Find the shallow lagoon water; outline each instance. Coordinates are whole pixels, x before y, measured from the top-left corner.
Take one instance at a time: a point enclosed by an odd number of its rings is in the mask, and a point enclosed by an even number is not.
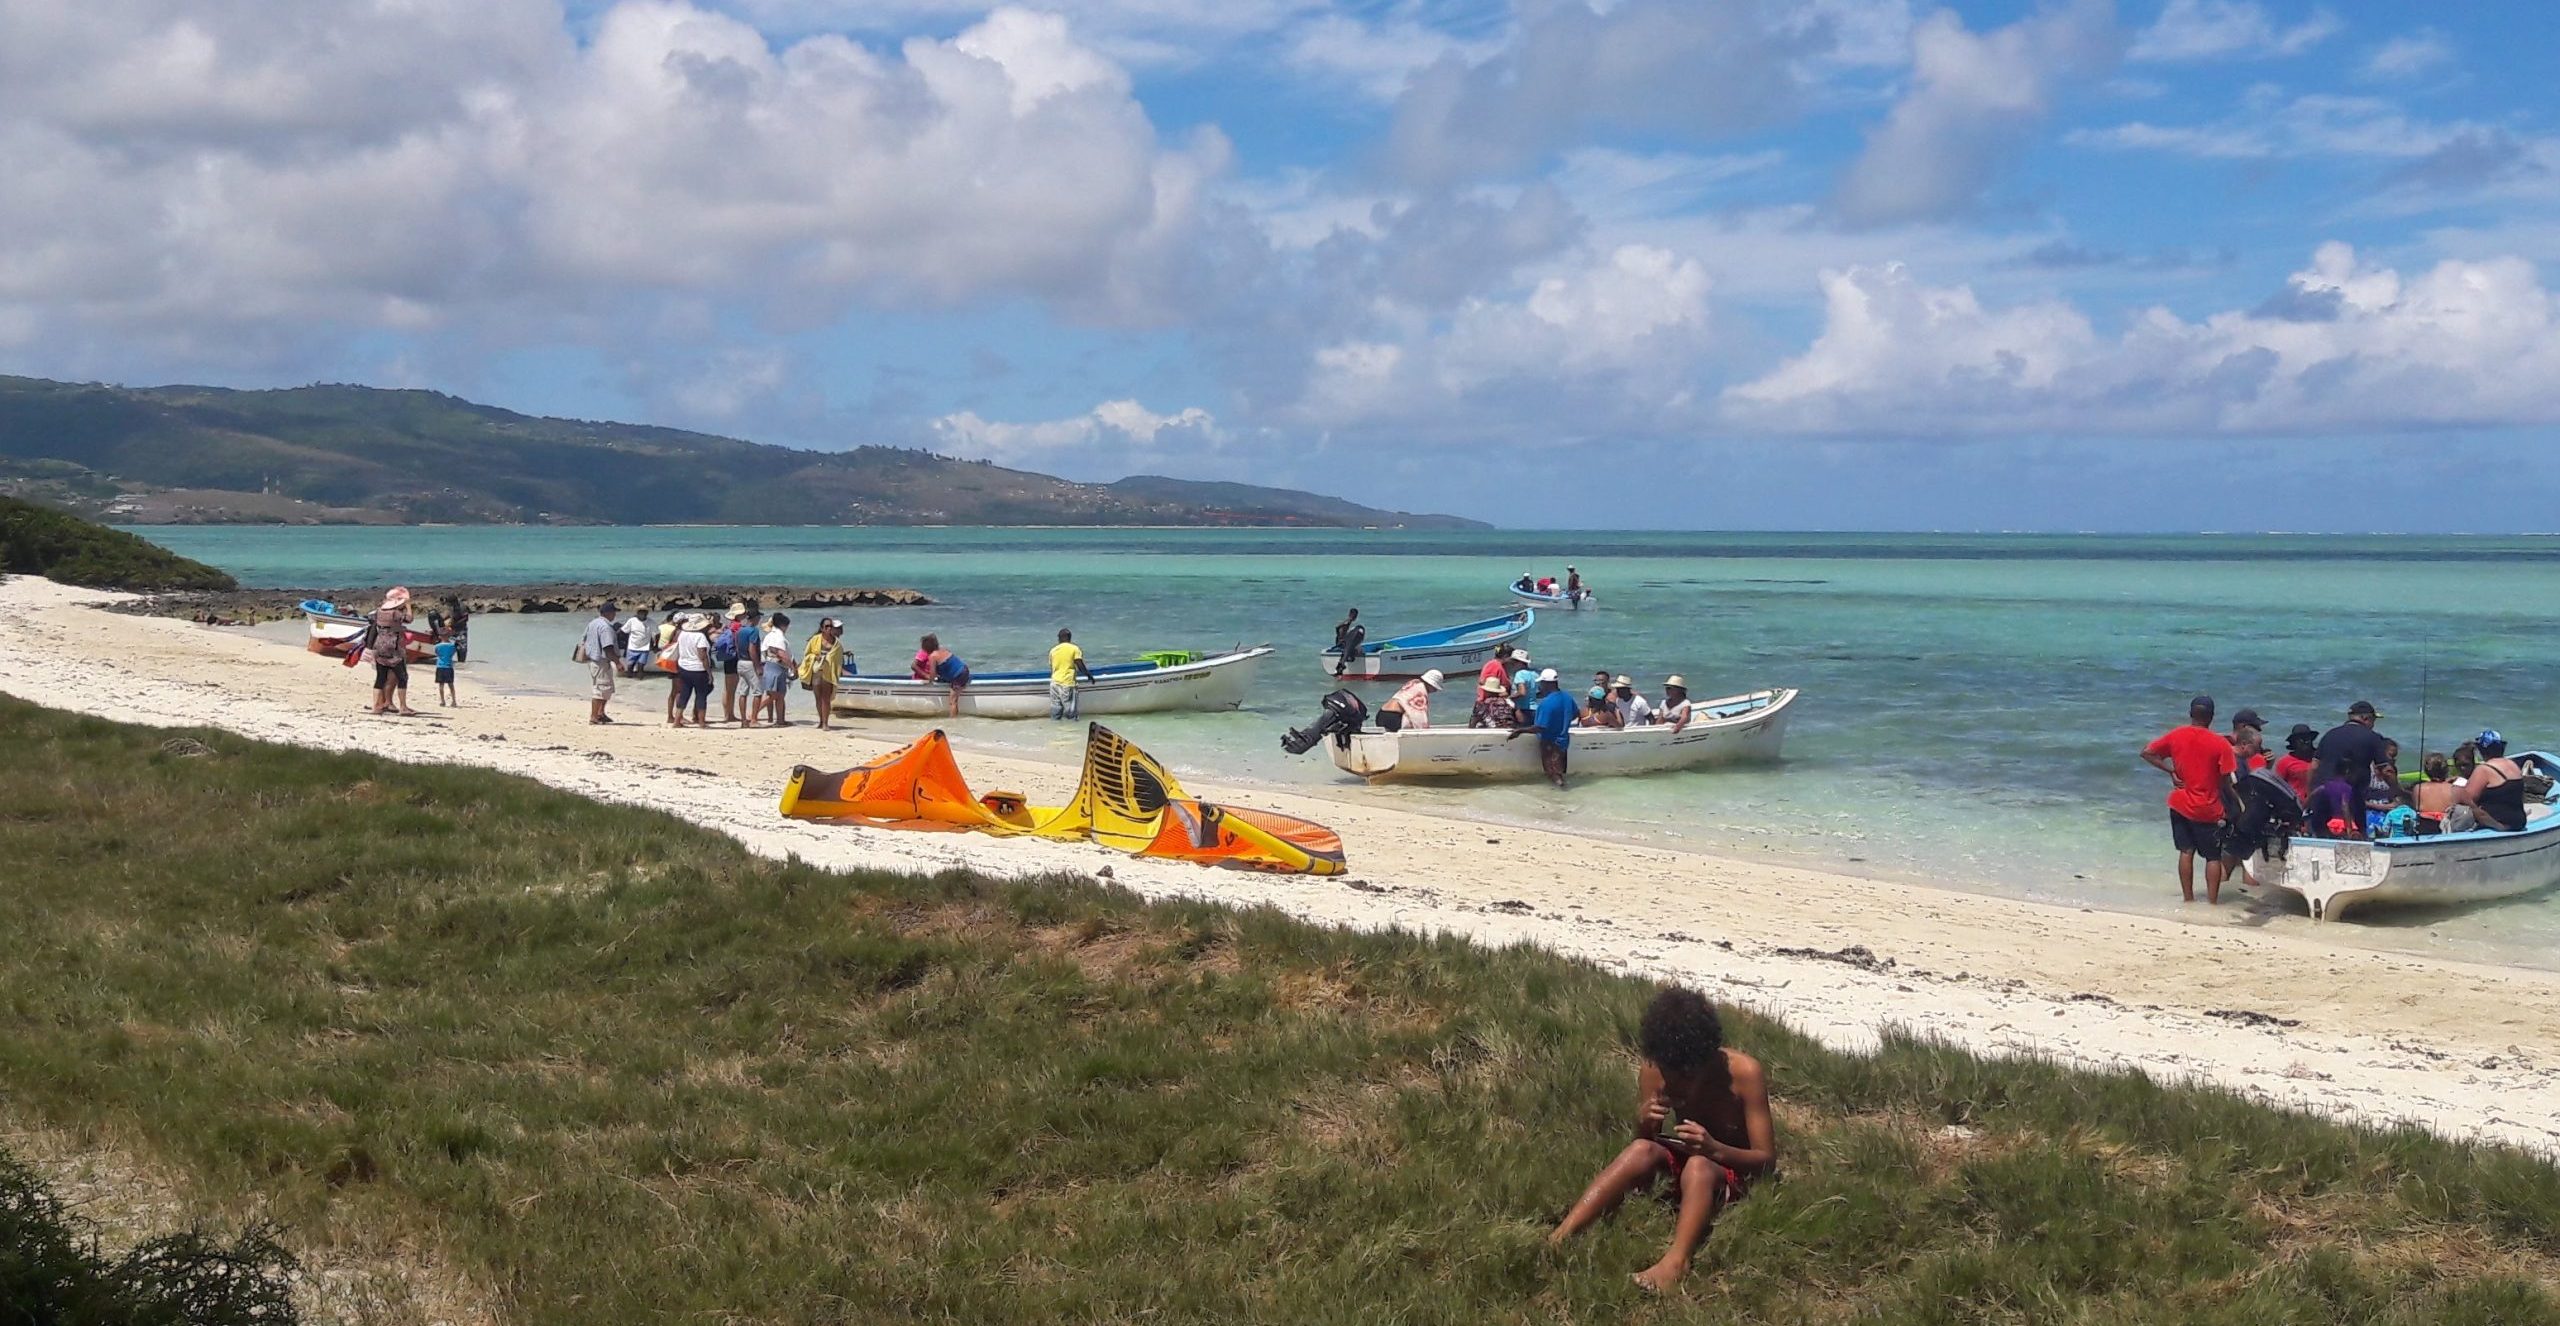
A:
[[[1653,533],[741,528],[227,528],[152,528],[150,537],[262,585],[598,580],[900,585],[935,596],[937,607],[848,611],[849,638],[865,666],[901,671],[920,631],[937,631],[981,672],[1033,666],[1063,624],[1098,662],[1165,648],[1279,645],[1243,712],[1129,716],[1116,725],[1181,769],[1228,781],[1258,781],[1733,854],[1764,855],[1986,892],[2149,912],[2176,912],[2160,779],[2134,756],[2199,690],[2266,714],[2276,735],[2298,720],[2326,728],[2358,697],[2385,709],[2384,731],[2417,749],[2423,696],[2427,747],[2440,750],[2490,724],[2525,746],[2560,744],[2560,539],[1815,535]],[[1454,623],[1504,608],[1502,586],[1525,569],[1560,576],[1571,560],[1601,595],[1597,612],[1541,614],[1531,651],[1574,681],[1599,668],[1636,675],[1650,691],[1679,671],[1702,697],[1776,684],[1805,689],[1781,767],[1586,782],[1560,798],[1538,787],[1360,787],[1316,754],[1292,760],[1277,749],[1282,729],[1307,720],[1330,683],[1313,661],[1344,606],[1358,604],[1377,635]],[[2350,938],[2496,961],[2560,966],[2560,895],[2378,919]],[[474,684],[572,688],[576,619],[490,616],[476,622]],[[951,727],[960,744],[1072,753],[1080,735],[1061,726],[971,720]],[[1464,687],[1452,687],[1443,721],[1464,716]]]

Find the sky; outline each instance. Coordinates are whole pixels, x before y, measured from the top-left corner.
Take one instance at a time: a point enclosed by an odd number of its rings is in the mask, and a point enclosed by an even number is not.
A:
[[[2560,50],[2543,3],[2239,0],[1109,0],[993,8],[975,0],[0,0],[0,371],[104,382],[422,386],[533,413],[660,423],[797,446],[907,445],[1096,481],[1145,472],[1276,484],[1522,526],[1639,528],[2560,531]]]

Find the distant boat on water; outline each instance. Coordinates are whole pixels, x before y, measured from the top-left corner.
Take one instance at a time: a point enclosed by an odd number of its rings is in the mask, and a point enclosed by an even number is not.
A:
[[[1415,679],[1434,668],[1449,673],[1476,668],[1491,657],[1495,647],[1526,635],[1535,624],[1535,610],[1527,608],[1513,613],[1454,626],[1365,642],[1358,657],[1337,673],[1340,651],[1328,647],[1318,659],[1325,672],[1353,681],[1400,681]]]

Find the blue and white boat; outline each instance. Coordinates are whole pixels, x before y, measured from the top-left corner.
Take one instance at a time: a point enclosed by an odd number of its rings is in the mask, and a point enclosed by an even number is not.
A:
[[[1324,672],[1346,680],[1399,681],[1414,679],[1433,668],[1451,674],[1476,671],[1491,656],[1496,646],[1523,638],[1535,625],[1535,610],[1525,609],[1506,615],[1445,628],[1368,641],[1362,646],[1360,655],[1344,666],[1339,651],[1328,647],[1319,657]]]
[[[1264,645],[1183,661],[1146,661],[1098,666],[1075,687],[1078,716],[1170,711],[1213,711],[1239,708],[1249,692],[1253,670],[1273,649]],[[835,712],[852,715],[937,718],[952,713],[952,688],[940,682],[914,680],[905,676],[865,675],[848,671],[839,676],[833,698]],[[1025,719],[1049,717],[1049,671],[1045,670],[974,674],[960,691],[957,712],[962,717]]]
[[[2560,807],[2546,800],[2527,803],[2526,827],[2513,831],[2485,829],[2418,837],[2365,840],[2291,838],[2285,859],[2254,863],[2259,880],[2302,895],[2315,920],[2329,921],[2369,904],[2449,904],[2490,901],[2527,894],[2560,885]],[[2516,757],[2527,772],[2560,772],[2560,756],[2532,751]]]

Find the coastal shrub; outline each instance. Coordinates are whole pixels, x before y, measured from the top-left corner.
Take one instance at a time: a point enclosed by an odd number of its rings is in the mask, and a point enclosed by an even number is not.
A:
[[[296,1263],[264,1227],[252,1227],[225,1243],[195,1229],[152,1238],[119,1255],[106,1254],[94,1229],[21,1161],[0,1150],[0,1322],[12,1326],[290,1326],[299,1319],[289,1288]]]
[[[235,579],[220,570],[177,555],[138,536],[19,499],[0,497],[0,573],[38,575],[82,587],[142,591],[225,590],[236,588]]]
[[[1910,1034],[1854,1055],[1737,1009],[1728,1032],[1770,1066],[1785,1172],[1725,1215],[1685,1289],[1653,1301],[1628,1281],[1667,1239],[1669,1210],[1640,1198],[1578,1245],[1551,1253],[1543,1235],[1627,1133],[1642,983],[1536,949],[1316,928],[1271,911],[1141,899],[1090,880],[838,872],[751,857],[730,840],[659,813],[593,802],[496,772],[278,747],[206,730],[178,757],[170,734],[0,703],[0,935],[0,1099],[33,1120],[132,1138],[206,1199],[409,1270],[414,1299],[383,1320],[1319,1323],[2528,1323],[2560,1320],[2560,1179],[2542,1158],[2405,1131],[2358,1128],[2133,1075],[1976,1057]]]

